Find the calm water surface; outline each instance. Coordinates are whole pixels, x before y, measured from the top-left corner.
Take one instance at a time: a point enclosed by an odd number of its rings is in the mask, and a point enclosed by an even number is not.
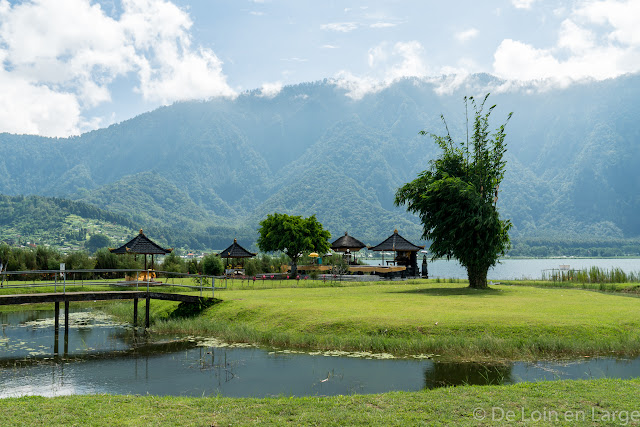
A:
[[[0,397],[31,395],[51,396],[95,393],[191,396],[296,396],[386,392],[394,390],[418,390],[449,385],[474,384],[506,384],[527,381],[607,377],[631,378],[640,376],[640,359],[583,359],[578,361],[498,364],[447,363],[421,359],[386,359],[295,353],[254,348],[232,348],[201,339],[181,340],[166,338],[151,340],[126,325],[114,323],[104,316],[81,312],[71,313],[69,333],[66,340],[63,327],[56,341],[53,326],[52,312],[30,311],[18,313],[0,313],[2,332],[0,336]]]
[[[492,280],[541,279],[543,270],[550,269],[558,269],[562,264],[572,269],[587,269],[591,267],[597,267],[608,270],[619,268],[628,273],[633,272],[640,272],[640,259],[635,258],[631,259],[556,258],[547,259],[504,259],[488,272],[488,280]],[[466,270],[456,261],[437,260],[428,262],[429,278],[442,278],[467,279]],[[379,265],[381,260],[365,260],[370,265]],[[421,257],[418,262],[420,268],[422,260]]]

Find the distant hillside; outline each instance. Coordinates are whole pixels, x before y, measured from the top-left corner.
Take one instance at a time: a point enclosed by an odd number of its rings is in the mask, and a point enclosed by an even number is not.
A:
[[[98,208],[90,204],[62,199],[36,196],[8,196],[0,195],[0,242],[18,245],[49,244],[56,247],[67,247],[77,249],[81,249],[92,234],[104,234],[116,245],[135,235],[135,225],[124,217]]]
[[[255,242],[257,224],[269,212],[314,215],[337,237],[345,231],[368,243],[376,244],[396,228],[411,240],[418,240],[421,233],[417,218],[392,205],[395,189],[416,176],[438,152],[430,138],[417,135],[420,129],[442,135],[445,131],[439,115],[444,114],[454,139],[465,140],[463,95],[480,95],[504,83],[488,75],[476,75],[452,94],[436,95],[433,83],[412,79],[402,80],[379,92],[354,101],[344,91],[328,81],[286,87],[272,99],[250,91],[233,100],[217,99],[205,102],[185,102],[161,108],[122,123],[76,137],[59,139],[0,134],[0,193],[13,195],[28,194],[73,198],[124,216],[138,228],[154,228],[171,246],[218,247],[236,237],[249,247]],[[640,237],[640,175],[636,169],[640,161],[640,75],[631,75],[612,80],[573,85],[568,88],[540,91],[525,87],[507,92],[496,91],[488,100],[498,105],[493,115],[496,128],[511,110],[515,113],[507,128],[507,170],[498,205],[503,215],[514,222],[512,236],[523,241],[543,241],[550,236],[577,241],[584,239],[634,239]]]

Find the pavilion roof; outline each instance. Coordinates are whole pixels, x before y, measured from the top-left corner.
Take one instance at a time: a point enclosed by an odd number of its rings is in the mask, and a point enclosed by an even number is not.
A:
[[[369,250],[376,251],[417,251],[424,248],[424,246],[418,246],[413,244],[400,235],[396,229],[393,234],[385,240],[376,246],[368,248]]]
[[[335,251],[345,251],[348,249],[357,251],[367,246],[357,239],[351,236],[350,237],[346,231],[343,236],[334,241],[331,245],[331,249]]]
[[[219,256],[223,258],[249,258],[257,255],[248,251],[238,244],[235,238],[233,244],[226,249],[220,252]]]
[[[170,253],[174,249],[164,249],[144,235],[142,228],[138,235],[131,240],[120,247],[115,249],[109,248],[112,253],[119,254],[123,254],[127,253],[138,254],[164,255]]]

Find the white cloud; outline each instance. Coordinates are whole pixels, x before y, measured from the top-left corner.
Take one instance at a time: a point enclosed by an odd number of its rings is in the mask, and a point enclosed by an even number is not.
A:
[[[388,28],[397,26],[397,24],[388,22],[375,22],[377,23],[370,24],[370,28]]]
[[[283,87],[283,83],[279,82],[266,83],[268,82],[263,83],[261,87],[261,92],[259,96],[261,97],[272,98],[279,94]]]
[[[177,100],[215,96],[234,96],[234,91],[227,85],[220,61],[211,50],[191,46],[190,30],[192,23],[187,13],[166,0],[123,0],[121,14],[116,18],[107,15],[99,4],[93,4],[88,0],[31,0],[11,5],[5,0],[0,0],[0,55],[2,66],[0,70],[0,85],[6,98],[13,88],[20,87],[20,96],[11,97],[14,107],[3,105],[0,114],[0,131],[22,132],[56,136],[76,134],[101,124],[101,118],[85,118],[86,110],[111,100],[110,85],[118,77],[136,77],[138,85],[137,89],[147,101],[154,103],[169,103]]]
[[[326,44],[322,46],[321,47],[321,48],[326,49],[338,49],[339,47],[334,45]]]
[[[588,30],[580,27],[570,20],[568,19],[561,24],[558,40],[558,47],[565,48],[574,53],[586,53],[595,47],[594,34]]]
[[[640,45],[640,17],[640,3],[636,0],[619,1],[615,0],[606,0],[602,1],[593,1],[585,3],[575,11],[575,15],[583,18],[595,24],[602,25],[608,24],[614,29],[609,35],[609,40],[625,44],[636,46]]]
[[[358,100],[368,93],[380,91],[400,78],[409,77],[426,77],[428,69],[422,58],[423,54],[423,46],[415,40],[409,42],[398,42],[390,48],[388,43],[383,43],[368,50],[368,62],[371,72],[365,76],[357,76],[348,71],[343,70],[336,74],[334,81],[338,86],[347,90],[347,95]]]
[[[511,0],[512,5],[516,8],[521,9],[530,9],[536,0]]]
[[[324,24],[319,27],[323,30],[334,31],[339,32],[343,32],[345,33],[350,32],[358,28],[358,24],[354,22],[341,22],[339,23],[334,23]]]
[[[0,91],[2,95],[0,99],[0,128],[2,132],[22,134],[65,135],[78,133],[78,127],[81,120],[81,111],[77,97],[72,94],[54,91],[43,85],[34,85],[29,81],[0,69]]]
[[[476,37],[479,33],[477,29],[475,28],[471,28],[457,33],[453,36],[460,42],[465,42],[470,40]]]
[[[558,32],[556,45],[545,48],[539,48],[523,42],[509,39],[502,41],[495,53],[493,66],[495,74],[506,79],[531,80],[547,79],[563,86],[582,79],[605,79],[640,71],[640,33],[635,29],[640,28],[640,1],[593,0],[580,3],[562,23]]]

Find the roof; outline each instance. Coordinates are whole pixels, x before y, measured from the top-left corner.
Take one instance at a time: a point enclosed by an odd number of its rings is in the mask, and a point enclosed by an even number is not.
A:
[[[227,258],[249,258],[257,255],[248,251],[238,244],[235,238],[233,244],[219,254],[220,257]]]
[[[398,230],[394,230],[393,234],[381,243],[376,246],[368,248],[369,250],[376,251],[417,251],[424,248],[424,246],[418,246],[413,244],[398,234]]]
[[[346,231],[344,235],[339,238],[331,244],[331,249],[335,251],[344,251],[348,249],[351,250],[359,250],[367,246],[360,241],[351,236],[350,237]]]
[[[173,249],[164,249],[145,236],[142,229],[141,229],[138,235],[131,240],[120,247],[115,249],[111,248],[109,249],[112,253],[119,254],[131,253],[134,254],[159,254],[163,255],[172,252]]]

